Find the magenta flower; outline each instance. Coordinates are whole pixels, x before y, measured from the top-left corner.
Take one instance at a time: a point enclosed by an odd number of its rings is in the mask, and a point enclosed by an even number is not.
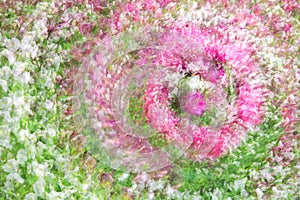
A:
[[[215,84],[220,80],[223,75],[224,77],[225,71],[224,73],[224,69],[209,69],[205,75],[204,73],[204,78],[208,81],[209,81]]]
[[[183,110],[192,115],[198,116],[202,116],[205,111],[207,107],[207,105],[205,101],[205,96],[198,91],[190,91],[192,92],[188,92],[188,94],[184,97],[184,101]]]

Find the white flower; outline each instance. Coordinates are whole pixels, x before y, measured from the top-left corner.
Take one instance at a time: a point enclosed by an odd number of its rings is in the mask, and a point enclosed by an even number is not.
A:
[[[282,175],[284,171],[283,168],[283,166],[279,165],[274,167],[273,166],[274,172],[274,173],[279,174],[281,174]],[[280,140],[280,142],[281,142],[281,141]],[[278,144],[278,146],[279,146],[279,145]]]
[[[8,91],[7,81],[2,79],[0,79],[0,86],[1,86],[3,91],[6,92]]]
[[[159,190],[163,189],[164,185],[164,182],[159,180],[160,181],[157,181],[151,180],[149,184],[149,191],[152,191]]]
[[[64,177],[65,180],[73,184],[74,186],[81,185],[80,180],[79,182],[78,178],[74,177],[71,173],[67,172]],[[87,183],[91,181],[90,180],[88,177],[85,182]],[[66,170],[66,168],[65,168],[62,170]]]
[[[235,191],[240,190],[238,189],[243,190],[245,187],[245,183],[246,185],[247,178],[243,178],[245,179],[237,180],[234,182],[234,186],[233,187]]]
[[[40,19],[42,20],[36,20],[35,24],[33,28],[33,30],[35,30],[37,35],[39,35],[37,36],[43,38],[47,36],[48,32],[47,33],[48,29],[46,23],[44,19]]]
[[[49,88],[50,89],[54,88],[55,85],[53,81],[54,77],[53,79],[54,74],[53,76],[53,71],[51,70],[42,69],[41,72],[41,77],[45,82],[46,83],[42,86]]]
[[[118,179],[119,181],[123,181],[127,179],[129,176],[129,174],[127,173],[123,173],[122,176],[121,175]]]
[[[13,68],[13,74],[14,76],[18,76],[22,74],[25,70],[27,63],[19,62],[15,62]]]
[[[10,149],[12,148],[12,145],[10,143],[10,134],[9,127],[6,125],[7,126],[3,125],[2,124],[0,131],[0,146]]]
[[[11,120],[6,120],[6,118],[10,118],[10,113],[12,110],[13,103],[12,105],[13,99],[12,101],[13,97],[13,94],[10,93],[8,97],[4,97],[1,99],[0,100],[0,109],[1,107],[0,111],[2,116],[6,116],[3,118],[8,122]],[[7,116],[4,115],[9,115]]]
[[[31,165],[33,172],[34,170],[35,175],[41,178],[41,177],[45,177],[44,176],[47,171],[48,167],[47,163],[43,164],[39,164],[38,162],[34,161]]]
[[[21,116],[27,113],[28,114],[32,114],[32,112],[30,108],[30,104],[29,102],[25,102],[25,98],[22,94],[22,96],[18,96],[15,94],[13,94],[11,98],[12,98],[13,104],[14,106],[14,110],[17,116]]]
[[[55,179],[56,177],[54,174],[48,171],[45,173],[45,177],[46,176],[52,179]]]
[[[200,80],[197,76],[192,76],[194,77],[190,77],[187,82],[187,83],[192,90],[201,89],[209,89],[214,88],[214,86],[211,82],[205,81]]]
[[[17,173],[18,169],[18,163],[15,159],[11,159],[7,161],[7,163],[2,166],[3,171],[10,173]]]
[[[53,109],[53,107],[54,103],[52,101],[48,100],[46,100],[45,103],[45,107],[48,111],[52,111]]]
[[[49,61],[49,65],[59,66],[61,62],[61,60],[62,60],[60,56],[55,53],[52,53],[52,52],[48,55],[48,59],[47,60]]]
[[[21,141],[30,140],[30,141],[35,139],[35,135],[34,134],[30,134],[28,129],[21,129],[19,132],[19,141]]]
[[[3,118],[3,120],[6,125],[2,127],[6,127],[7,128],[3,129],[5,133],[9,132],[16,133],[19,131],[20,127],[20,119],[17,117],[12,117],[10,111],[11,113],[11,109],[3,106],[1,104],[1,99],[0,102],[1,109],[8,109],[4,111],[0,111]],[[7,140],[9,138],[8,136]]]
[[[10,65],[13,65],[14,64],[16,59],[15,58],[14,52],[10,51],[6,49],[4,50],[0,53],[0,55],[6,57],[7,58]]]
[[[43,178],[40,178],[34,183],[33,188],[34,191],[36,196],[42,196],[45,190],[44,185],[45,187],[45,182]]]
[[[13,52],[17,51],[19,49],[20,45],[20,41],[16,38],[11,38],[13,39],[4,39],[4,43],[7,49],[8,49]]]
[[[6,179],[5,184],[4,182],[4,187],[6,191],[10,191],[9,190],[11,191],[14,190],[14,185],[10,179]]]
[[[57,192],[53,190],[51,192],[47,194],[47,199],[56,200],[57,199],[58,200],[63,199],[64,194],[63,196],[62,192]]]
[[[54,66],[59,66],[62,61],[61,57],[57,55],[53,58],[53,62],[52,62]]]
[[[10,180],[14,180],[18,182],[19,183],[24,183],[24,179],[17,173],[10,173],[12,174],[8,174],[6,178],[6,179]]]
[[[8,80],[12,73],[11,69],[7,66],[2,66],[0,69],[0,77],[4,79],[4,80]]]
[[[274,178],[270,171],[271,171],[270,168],[268,168],[260,170],[260,173],[261,177],[265,179],[269,182],[274,180]],[[269,167],[268,164],[267,167]]]
[[[174,192],[177,191],[169,185],[168,184],[166,191],[167,196],[171,198],[175,197],[174,196]]]
[[[241,190],[241,195],[243,198],[247,198],[249,196],[248,192],[244,189]]]
[[[36,200],[37,199],[34,193],[30,193],[26,194],[26,195],[24,199],[25,200]]]
[[[21,97],[15,97],[13,100],[13,104],[15,107],[17,109],[24,106],[25,102],[25,100],[24,96],[19,96]]]
[[[37,149],[40,153],[41,152],[45,149],[47,149],[47,145],[46,145],[43,143],[39,141],[37,144]]]
[[[258,199],[262,199],[263,195],[263,192],[258,188],[257,187],[256,192]]]
[[[201,197],[198,195],[200,194],[194,193],[192,199],[193,200],[201,200]]]
[[[151,200],[153,200],[155,196],[153,192],[150,192],[148,195],[148,199]]]
[[[56,158],[56,163],[55,164],[59,167],[61,165],[65,166],[65,164],[70,160],[66,157],[61,156],[63,155],[58,155]]]
[[[34,82],[34,80],[31,76],[29,72],[24,72],[20,78],[18,80],[19,82],[25,84],[30,84],[28,83],[33,84]]]
[[[288,195],[286,191],[282,190],[282,191],[277,189],[277,187],[275,186],[273,186],[272,189],[273,192],[276,197],[282,199],[287,199]]]
[[[171,96],[175,94],[177,94],[178,90],[178,88],[176,87],[178,83],[182,78],[182,74],[178,72],[174,73],[169,73],[164,76],[162,80],[164,82],[168,82],[168,83],[170,87],[171,88],[175,88],[172,91]]]
[[[64,197],[64,199],[69,199],[73,193],[74,193],[78,190],[74,189],[67,189],[63,191]]]
[[[17,158],[18,164],[22,164],[21,165],[25,164],[25,162],[26,162],[28,158],[27,155],[27,151],[24,149],[20,149],[17,154]]]
[[[89,187],[89,185],[87,184],[83,184],[82,186],[82,190],[85,191],[87,191]]]
[[[218,189],[220,188],[215,188],[217,189],[214,189],[212,196],[213,194],[212,199],[213,200],[223,199],[222,198],[222,192]]]
[[[26,36],[22,39],[20,47],[23,53],[26,57],[30,57],[35,58],[38,52],[38,47],[35,42],[35,33],[33,32],[28,32]]]
[[[56,135],[56,131],[52,128],[48,126],[47,129],[47,134],[51,137],[57,136]]]
[[[21,49],[24,50],[23,48],[30,46],[30,44],[32,44],[35,40],[35,32],[27,32],[25,36],[23,38],[21,42]]]

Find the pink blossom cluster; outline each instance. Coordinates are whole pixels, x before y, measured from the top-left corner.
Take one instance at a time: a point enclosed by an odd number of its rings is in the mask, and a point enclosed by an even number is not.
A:
[[[168,93],[168,89],[159,84],[155,83],[149,83],[147,86],[145,93],[145,102],[144,111],[150,125],[155,128],[158,132],[167,134],[168,136],[172,137],[178,129],[179,123],[179,119],[175,117],[175,113],[171,110],[167,104],[169,101]]]
[[[100,11],[109,8],[110,10],[109,17],[102,19],[100,23],[104,25],[103,26],[108,28],[112,34],[116,34],[125,30],[132,27],[134,23],[140,24],[144,26],[151,26],[153,17],[155,19],[159,19],[163,17],[162,9],[171,9],[175,6],[172,4],[172,0],[140,0],[120,2],[114,2],[114,4],[106,3],[106,4],[100,1],[96,0],[92,0],[90,3],[96,11]],[[119,8],[117,9],[111,9],[112,6]]]
[[[181,25],[176,27],[174,31],[178,34],[182,34],[186,37],[192,38],[195,40],[194,44],[204,47],[201,53],[197,52],[190,52],[189,56],[193,56],[194,60],[199,62],[203,65],[207,65],[206,70],[200,70],[194,67],[191,70],[199,73],[199,75],[208,81],[216,85],[221,84],[221,80],[224,74],[223,64],[230,63],[232,72],[236,74],[236,92],[237,97],[227,109],[228,115],[228,120],[225,124],[220,126],[217,130],[212,130],[208,127],[202,127],[196,128],[193,136],[194,138],[193,148],[203,149],[203,144],[208,141],[212,142],[210,143],[210,152],[203,156],[203,150],[197,156],[211,158],[216,158],[233,147],[238,145],[242,138],[245,137],[245,132],[252,126],[261,124],[264,112],[263,107],[265,100],[265,96],[266,90],[262,84],[250,83],[255,78],[250,76],[253,72],[260,73],[256,63],[251,59],[252,51],[251,46],[247,46],[243,50],[233,43],[225,44],[226,36],[214,37],[220,32],[213,30],[199,30],[193,25],[189,27]],[[189,97],[191,102],[187,101],[183,108],[194,114],[199,115],[203,114],[207,103],[197,93]],[[174,119],[174,113],[156,109],[156,115],[146,115],[152,124],[164,124],[164,130],[168,135],[172,135],[173,128],[166,128],[169,123],[163,123],[167,120],[162,120],[158,115],[162,116],[167,119]],[[154,100],[159,97],[151,95],[148,98],[148,93],[146,89],[146,99],[154,99],[151,101],[147,101],[146,113],[151,112],[150,108],[155,106],[158,103]],[[164,36],[160,44],[167,45],[171,42],[173,38]],[[179,50],[175,50],[177,56],[185,60],[191,60],[190,58],[184,59],[184,52],[180,52]],[[218,141],[210,138],[210,135],[219,135]],[[190,67],[181,65],[178,71],[184,71],[184,67]],[[162,129],[154,126],[159,132]],[[179,43],[173,40],[173,45]],[[192,102],[198,98],[198,103]],[[165,101],[166,108],[169,101]],[[168,60],[167,55],[163,59]],[[155,92],[156,96],[161,93]],[[221,43],[225,43],[222,45],[217,45]],[[174,55],[169,58],[173,59]],[[168,63],[165,60],[164,64]],[[206,43],[208,39],[210,42]]]
[[[185,142],[190,140],[182,139],[189,135],[192,139],[187,149],[188,155],[196,160],[207,159],[216,159],[238,146],[252,128],[262,123],[266,112],[266,99],[272,90],[265,83],[263,70],[257,55],[262,49],[260,40],[254,42],[253,37],[260,38],[273,37],[275,31],[281,30],[285,33],[283,37],[289,37],[289,33],[293,28],[290,23],[279,23],[279,17],[274,15],[274,20],[266,20],[262,15],[263,8],[258,5],[247,5],[253,8],[253,13],[243,7],[248,2],[240,2],[238,6],[227,1],[220,3],[215,1],[207,2],[203,5],[209,16],[213,11],[212,7],[216,4],[227,9],[227,12],[233,12],[234,17],[221,19],[216,24],[202,25],[200,21],[183,18],[173,19],[169,16],[167,17],[161,12],[164,8],[171,12],[172,6],[176,3],[152,1],[137,1],[133,2],[117,4],[118,9],[112,10],[107,18],[101,19],[100,23],[109,24],[110,30],[104,34],[99,34],[98,38],[87,44],[88,53],[92,52],[93,56],[85,60],[83,71],[88,72],[91,83],[87,93],[87,99],[97,103],[93,110],[102,129],[110,128],[114,130],[114,136],[132,134],[121,129],[119,121],[114,116],[113,106],[115,101],[113,94],[125,75],[130,77],[130,73],[136,73],[132,68],[141,68],[144,72],[135,76],[144,78],[145,73],[152,74],[146,79],[144,93],[142,97],[144,101],[143,114],[151,128],[161,134],[165,134],[169,142]],[[207,95],[197,90],[190,90],[180,103],[182,110],[190,115],[200,117],[214,106],[218,109],[224,107],[225,118],[210,126],[197,125],[189,119],[181,118],[170,106],[172,102],[171,94],[175,86],[163,78],[164,76],[178,73],[184,77],[186,73],[190,73],[204,82],[212,85],[213,91]],[[295,109],[297,104],[290,103],[294,95],[290,95],[290,99],[282,105],[282,111],[286,124],[282,124],[288,130],[292,130],[297,119]],[[130,40],[138,46],[124,50],[122,43],[113,44],[123,32],[130,32],[134,30],[133,25],[138,27],[143,26],[143,34],[138,36],[132,35]],[[289,12],[298,9],[298,3],[285,3],[283,8]],[[82,31],[91,29],[89,25],[82,24]],[[227,97],[227,88],[231,90],[232,100]],[[97,49],[91,52],[93,45],[99,45]],[[286,50],[278,49],[280,55]],[[123,87],[124,95],[128,92]],[[152,18],[146,16],[150,13],[152,14]],[[253,27],[249,31],[247,27]],[[287,45],[284,41],[282,46]]]
[[[192,115],[199,116],[203,115],[207,107],[207,103],[205,102],[204,95],[199,92],[200,91],[196,91],[194,92],[189,92],[185,97],[183,108],[186,111],[190,114]]]

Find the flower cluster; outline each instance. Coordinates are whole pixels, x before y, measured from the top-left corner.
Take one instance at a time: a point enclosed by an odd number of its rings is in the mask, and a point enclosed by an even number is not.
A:
[[[0,127],[0,175],[1,199],[64,199],[79,195],[93,197],[95,196],[86,189],[93,186],[90,175],[80,174],[78,166],[70,164],[76,156],[71,152],[69,138],[72,130],[63,128],[58,121],[63,121],[63,114],[68,107],[68,100],[61,98],[65,86],[62,73],[70,62],[69,47],[78,28],[71,23],[80,19],[79,15],[86,13],[67,6],[67,1],[40,2],[32,1],[0,1]],[[85,182],[81,181],[79,177],[84,177]],[[71,41],[62,43],[65,39]]]
[[[300,146],[299,132],[300,112],[299,32],[300,4],[295,0],[268,1],[186,0],[135,0],[113,1],[89,0],[69,0],[35,1],[1,0],[0,6],[0,199],[222,199],[292,199],[299,196]]]
[[[163,3],[152,1],[137,1],[134,6],[131,2],[116,4],[116,9],[111,12],[109,17],[101,19],[101,23],[111,24],[100,37],[91,39],[94,49],[83,61],[83,68],[80,73],[88,75],[76,87],[82,92],[83,83],[87,83],[85,101],[88,105],[89,117],[93,119],[91,123],[95,133],[95,137],[112,160],[112,166],[138,172],[156,170],[172,163],[178,157],[168,150],[170,146],[188,157],[198,161],[215,160],[237,148],[244,141],[250,144],[247,134],[260,130],[261,125],[268,122],[272,106],[280,107],[284,120],[281,125],[287,132],[295,131],[297,120],[297,103],[292,104],[289,98],[299,99],[295,95],[298,85],[287,80],[288,71],[294,70],[292,80],[297,80],[299,72],[292,64],[286,65],[286,71],[282,67],[282,58],[286,59],[286,49],[294,46],[287,43],[297,36],[291,30],[293,22],[289,21],[289,16],[298,9],[297,4],[288,7],[285,1],[278,5],[268,1],[255,4],[245,2],[237,3],[211,1],[197,3],[188,1],[184,3],[172,2]],[[158,140],[167,140],[158,148],[153,142],[153,136],[159,134]],[[282,49],[276,51],[274,47],[270,48],[275,42],[282,44]],[[271,15],[266,17],[263,11],[270,6],[275,10],[265,10]],[[149,157],[155,157],[164,163],[158,163]],[[279,31],[285,31],[283,36],[275,35]],[[278,80],[282,83],[284,88],[279,89]],[[282,70],[281,75],[275,75],[277,70]],[[285,100],[282,93],[290,96]],[[296,59],[288,61],[295,64]],[[260,137],[265,137],[263,133]]]
[[[248,130],[262,122],[264,110],[265,97],[267,90],[262,83],[262,73],[253,57],[253,48],[245,41],[230,41],[228,34],[228,28],[218,25],[211,28],[199,29],[196,23],[186,23],[178,20],[171,23],[161,31],[157,32],[153,29],[139,29],[145,37],[150,37],[142,45],[139,36],[135,36],[133,31],[129,40],[132,46],[120,48],[124,41],[115,44],[116,40],[126,37],[126,33],[115,37],[105,37],[90,57],[84,60],[83,73],[88,73],[91,82],[87,89],[88,96],[86,101],[92,101],[90,112],[98,121],[96,127],[103,129],[109,128],[113,133],[114,138],[108,139],[113,145],[122,135],[130,135],[139,141],[151,136],[142,137],[144,129],[140,128],[131,128],[127,125],[133,120],[126,113],[130,104],[130,95],[137,98],[144,104],[141,117],[145,117],[145,123],[138,126],[148,125],[152,129],[151,133],[156,132],[163,134],[167,137],[168,143],[172,143],[183,151],[188,150],[188,154],[198,160],[206,158],[214,159],[231,150],[238,145],[244,139]],[[173,82],[166,77],[174,74],[181,77]],[[125,145],[133,152],[138,150],[133,150],[134,141]],[[152,148],[144,153],[150,155],[150,151],[157,152]],[[98,130],[98,134],[106,136],[108,134]],[[124,161],[123,165],[131,165]]]

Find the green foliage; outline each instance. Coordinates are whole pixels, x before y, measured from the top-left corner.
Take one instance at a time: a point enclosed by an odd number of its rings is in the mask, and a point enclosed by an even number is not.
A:
[[[279,136],[283,134],[283,132],[281,128],[274,126],[280,121],[273,118],[267,119],[260,127],[259,131],[250,132],[247,141],[240,145],[236,151],[232,152],[232,155],[224,156],[214,162],[204,161],[200,163],[195,163],[192,161],[184,160],[180,159],[178,165],[182,167],[184,175],[184,183],[180,189],[182,191],[200,191],[200,195],[204,195],[216,188],[223,188],[226,186],[233,185],[237,177],[241,178],[245,177],[250,178],[250,172],[253,170],[259,170],[265,163],[265,158],[269,156],[269,152],[273,146],[275,146]],[[246,186],[246,190],[255,196],[255,180],[249,180]],[[236,191],[228,189],[225,191],[227,196],[233,197],[239,194]]]

